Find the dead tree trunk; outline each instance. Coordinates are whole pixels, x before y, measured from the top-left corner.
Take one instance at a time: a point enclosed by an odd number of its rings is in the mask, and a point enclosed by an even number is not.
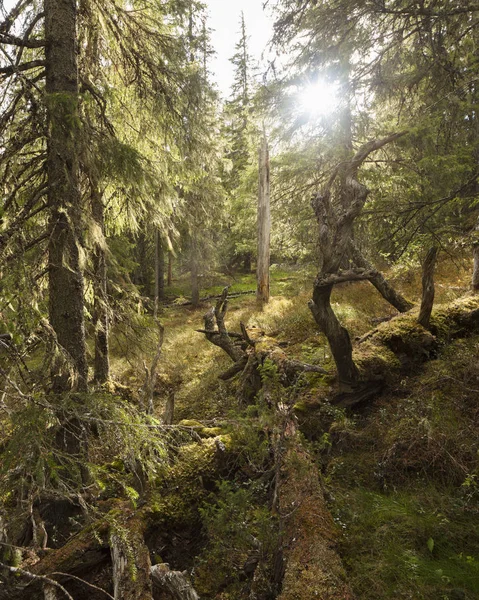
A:
[[[437,257],[438,249],[437,247],[431,247],[428,252],[423,265],[422,286],[422,299],[418,321],[424,328],[428,328],[433,307],[435,294],[434,275],[434,271]]]
[[[319,227],[319,239],[322,256],[322,268],[315,280],[312,300],[309,305],[312,313],[320,329],[327,337],[337,368],[340,387],[346,391],[352,389],[359,380],[359,372],[352,358],[352,345],[347,331],[340,324],[331,307],[330,299],[332,290],[335,284],[347,281],[368,280],[372,279],[378,281],[375,270],[362,267],[345,271],[341,271],[341,266],[350,254],[355,220],[360,214],[369,194],[368,188],[358,181],[358,170],[371,153],[378,150],[405,134],[397,133],[364,144],[349,161],[345,161],[336,168],[323,190],[315,195],[312,200],[312,205]]]
[[[258,217],[257,221],[258,235],[257,284],[257,300],[263,303],[268,302],[270,297],[270,282],[269,278],[270,258],[270,235],[271,227],[270,204],[270,176],[269,151],[266,136],[264,134],[259,152],[259,182],[258,205]]]
[[[341,325],[334,312],[331,306],[330,299],[333,287],[332,285],[320,286],[315,285],[313,293],[313,298],[309,304],[310,309],[318,325],[327,338],[337,367],[339,380],[344,391],[349,389],[359,378],[359,372],[352,358],[352,345],[348,331]]]
[[[121,533],[113,532],[110,536],[110,545],[113,573],[114,600],[152,600],[152,588],[150,576],[150,558],[148,549],[144,542],[142,531],[142,524],[131,515]]]
[[[245,326],[241,322],[241,333],[228,332],[225,323],[225,318],[228,302],[228,288],[226,287],[216,305],[205,314],[204,319],[205,328],[197,331],[206,335],[207,340],[221,348],[230,358],[234,364],[219,377],[223,380],[228,380],[241,373],[241,382],[239,388],[239,397],[242,402],[252,400],[261,387],[261,378],[258,371],[258,366],[263,363],[266,358],[270,358],[276,364],[285,381],[292,381],[299,373],[307,371],[327,374],[326,370],[316,365],[312,365],[289,359],[283,352],[255,352],[256,341],[250,338]]]
[[[160,593],[165,594],[172,600],[200,600],[198,595],[187,578],[183,573],[176,571],[171,571],[166,563],[162,563],[151,567],[150,571],[154,589],[158,590]]]
[[[71,361],[79,391],[87,390],[88,367],[87,363],[84,321],[84,282],[80,256],[82,233],[81,198],[79,178],[79,161],[77,152],[79,132],[77,47],[77,3],[57,0],[45,0],[46,78],[46,98],[49,127],[47,150],[48,201],[50,215],[49,260],[49,318],[59,344],[66,352]],[[71,386],[70,378],[57,371],[53,376],[53,389],[59,392],[68,390]]]

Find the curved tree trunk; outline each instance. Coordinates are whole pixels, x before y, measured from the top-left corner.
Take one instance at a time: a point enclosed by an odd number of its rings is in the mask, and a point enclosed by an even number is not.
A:
[[[315,286],[312,299],[309,304],[310,309],[319,327],[326,337],[330,346],[337,368],[340,386],[344,391],[348,390],[351,386],[359,380],[359,372],[352,358],[352,345],[348,331],[341,325],[334,312],[331,306],[330,299],[333,287],[331,284],[326,286]]]
[[[50,214],[49,265],[49,318],[60,345],[70,358],[79,390],[87,390],[88,367],[87,363],[84,322],[84,281],[80,262],[81,228],[81,198],[79,182],[79,163],[77,153],[79,120],[78,109],[78,81],[76,28],[77,10],[76,1],[44,0],[46,51],[46,87],[49,129],[47,153],[48,199]],[[58,393],[71,388],[70,378],[57,370],[53,375],[53,387]]]
[[[418,321],[424,328],[428,328],[433,307],[435,294],[434,275],[434,270],[438,251],[438,247],[432,247],[428,252],[423,266],[422,287],[422,299]]]

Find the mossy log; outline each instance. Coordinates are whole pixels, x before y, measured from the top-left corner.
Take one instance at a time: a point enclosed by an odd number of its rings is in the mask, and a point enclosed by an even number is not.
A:
[[[435,358],[443,345],[456,338],[465,337],[479,330],[479,296],[470,294],[447,305],[437,306],[430,317],[428,330],[418,323],[417,314],[412,312],[394,318],[380,325],[358,340],[354,353],[354,359],[360,370],[361,380],[365,389],[369,388],[377,393],[385,386],[394,381],[399,373],[408,371],[427,361]],[[335,397],[334,402],[339,405],[349,407],[359,404],[366,398],[371,398],[374,394],[363,396],[359,385],[358,390],[350,394],[342,394]]]
[[[318,474],[317,467],[298,441],[292,440],[284,461],[279,492],[279,507],[283,525],[283,553],[285,568],[282,590],[277,600],[314,600],[352,600],[354,596],[346,579],[346,573],[336,549],[337,531],[325,500]]]

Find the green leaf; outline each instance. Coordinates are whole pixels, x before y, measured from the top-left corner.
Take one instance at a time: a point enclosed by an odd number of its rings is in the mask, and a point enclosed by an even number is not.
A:
[[[427,546],[430,552],[432,553],[434,549],[434,545],[435,545],[433,538],[429,538],[429,540],[427,542]]]

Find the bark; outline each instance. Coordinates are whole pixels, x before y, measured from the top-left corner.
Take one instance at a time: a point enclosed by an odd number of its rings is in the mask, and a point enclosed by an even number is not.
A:
[[[113,569],[113,587],[115,600],[152,600],[152,589],[150,577],[150,569],[151,565],[148,549],[145,545],[141,531],[135,531],[140,523],[130,523],[127,530],[121,534],[113,533],[110,538],[110,544]]]
[[[259,152],[259,183],[258,206],[258,251],[257,274],[257,299],[261,302],[268,302],[270,297],[270,283],[269,279],[270,257],[270,233],[271,227],[270,204],[270,171],[268,142],[264,134]]]
[[[166,563],[152,566],[150,570],[154,589],[159,591],[160,593],[167,594],[171,600],[200,600],[198,595],[187,578],[183,573],[176,571],[171,571]]]
[[[475,293],[479,292],[479,217],[478,219],[475,230],[476,239],[473,244],[473,266],[472,287],[472,291]]]
[[[155,304],[154,317],[157,319],[159,303],[163,301],[165,297],[165,269],[164,250],[160,234],[157,228],[155,231]]]
[[[387,302],[388,302],[400,312],[403,313],[409,311],[414,305],[405,298],[396,290],[394,288],[388,280],[367,261],[359,250],[352,242],[351,244],[351,255],[354,262],[357,267],[365,269],[370,272],[368,279],[374,286]]]
[[[319,227],[319,239],[322,256],[322,267],[314,283],[313,298],[309,306],[318,326],[327,338],[337,367],[340,388],[345,391],[349,389],[353,390],[359,379],[359,372],[352,358],[352,344],[347,330],[341,326],[331,306],[330,298],[334,283],[371,278],[378,281],[373,272],[367,269],[353,270],[345,274],[341,272],[341,266],[349,256],[353,239],[354,220],[360,215],[369,194],[369,189],[357,180],[359,168],[372,152],[379,150],[387,144],[401,137],[405,133],[397,133],[363,144],[350,160],[343,161],[336,169],[323,189],[312,198],[312,205]]]
[[[418,321],[424,328],[428,328],[433,307],[435,294],[434,275],[434,271],[437,257],[438,249],[437,247],[432,247],[428,252],[423,266],[422,287],[422,299]]]
[[[479,243],[474,248],[473,254],[474,262],[472,282],[472,290],[477,293],[479,290]]]
[[[107,286],[107,266],[104,235],[105,234],[104,209],[100,190],[96,182],[92,182],[92,215],[99,229],[98,234],[100,239],[96,239],[93,257],[93,275],[94,297],[93,322],[95,333],[94,382],[101,384],[107,381],[110,376],[109,349],[109,320]]]
[[[234,362],[241,360],[245,354],[242,348],[236,343],[234,343],[226,328],[225,321],[224,321],[228,305],[227,294],[228,296],[228,288],[225,288],[221,297],[217,302],[215,307],[211,309],[204,315],[205,333],[206,337],[210,342],[224,350]],[[217,327],[215,330],[215,323]]]
[[[330,299],[333,287],[332,285],[320,286],[315,285],[313,297],[309,304],[312,314],[321,330],[327,338],[337,367],[340,388],[345,391],[350,389],[359,379],[359,372],[352,358],[352,345],[348,331],[342,327],[331,306]]]
[[[200,301],[199,273],[198,252],[198,248],[196,236],[196,232],[193,232],[191,242],[191,255],[190,259],[191,265],[191,277],[192,299],[192,305],[196,307],[199,305]]]
[[[46,86],[49,130],[47,152],[48,202],[50,215],[49,262],[49,317],[59,344],[70,358],[79,391],[87,390],[88,364],[87,366],[84,321],[84,283],[81,265],[81,198],[79,182],[79,163],[77,153],[79,118],[78,111],[78,79],[76,37],[76,27],[77,13],[76,2],[61,0],[45,0],[46,76]],[[53,389],[60,392],[70,389],[69,377],[57,370],[53,374]]]
[[[169,253],[168,251],[168,260],[167,279],[167,283],[168,287],[171,287],[172,283],[172,264],[173,258],[171,250]]]

